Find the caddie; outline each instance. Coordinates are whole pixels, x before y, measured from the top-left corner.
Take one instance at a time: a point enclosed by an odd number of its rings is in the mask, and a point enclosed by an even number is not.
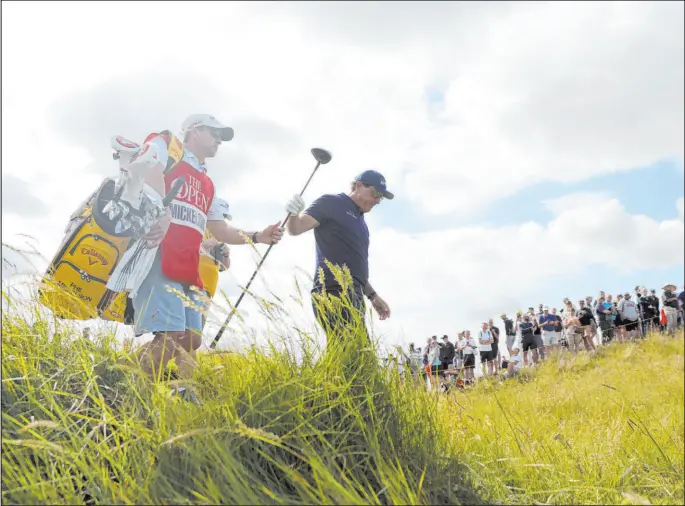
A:
[[[135,334],[153,333],[154,337],[140,361],[142,366],[147,373],[158,373],[174,357],[181,376],[190,376],[194,367],[194,361],[189,354],[200,347],[206,296],[202,293],[204,286],[199,272],[200,252],[206,229],[219,242],[231,245],[254,243],[270,244],[279,242],[283,234],[280,221],[259,231],[242,231],[224,221],[221,202],[215,198],[214,184],[207,172],[206,160],[215,156],[221,143],[233,139],[233,129],[224,125],[213,116],[205,114],[195,114],[187,118],[182,125],[183,158],[171,171],[165,173],[161,170],[148,171],[145,176],[146,183],[164,195],[169,191],[174,181],[182,176],[186,181],[172,202],[166,215],[152,226],[146,238],[149,248],[159,247],[149,271],[136,292],[132,302],[135,314]],[[159,158],[158,169],[167,166],[169,136],[152,134],[145,141],[156,145]]]

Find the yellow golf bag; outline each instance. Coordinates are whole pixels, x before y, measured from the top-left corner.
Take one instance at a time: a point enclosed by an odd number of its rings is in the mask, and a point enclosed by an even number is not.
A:
[[[200,256],[199,267],[199,273],[204,288],[208,293],[210,298],[213,298],[217,289],[219,277],[219,273],[227,270],[221,261],[222,257],[221,250],[221,242],[210,251],[206,252],[202,251]],[[209,239],[213,237],[207,229],[205,232],[204,239]]]
[[[96,318],[128,324],[133,324],[133,310],[127,293],[115,293],[105,287],[119,261],[131,242],[131,236],[116,233],[116,225],[102,209],[114,198],[115,180],[109,177],[72,217],[66,236],[43,277],[39,290],[39,301],[51,310],[59,319],[84,320]],[[169,159],[165,173],[171,170],[183,157],[183,146],[179,139],[166,131],[161,134],[167,136]]]
[[[72,218],[70,229],[62,244],[43,277],[39,291],[39,301],[52,310],[57,317],[62,319],[85,320],[100,317],[104,319],[123,322],[126,305],[126,293],[115,294],[114,301],[106,288],[107,281],[129,244],[130,238],[118,236],[114,232],[114,224],[100,211],[113,196],[115,183],[114,179],[106,179],[101,186]]]
[[[209,295],[210,299],[213,298],[217,290],[219,277],[219,273],[225,271],[228,267],[222,263],[222,243],[218,243],[212,250],[207,250],[202,246],[199,264],[199,273],[204,288]],[[232,218],[229,212],[229,203],[215,196],[215,202],[219,204],[224,220],[231,220]],[[204,234],[203,240],[213,239],[213,236],[207,227]]]

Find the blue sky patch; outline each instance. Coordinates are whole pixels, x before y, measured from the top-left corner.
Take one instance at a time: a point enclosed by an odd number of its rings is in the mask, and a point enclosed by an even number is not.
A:
[[[479,216],[464,221],[457,216],[430,217],[416,213],[415,207],[399,193],[392,202],[384,202],[373,211],[382,224],[413,233],[455,226],[471,225],[512,226],[531,221],[546,224],[554,217],[543,203],[572,193],[585,192],[602,192],[617,198],[630,214],[644,214],[658,221],[677,218],[676,200],[684,195],[684,179],[682,167],[672,162],[661,162],[643,169],[606,174],[576,183],[551,183],[547,181],[532,185],[512,195],[502,198],[495,202]]]

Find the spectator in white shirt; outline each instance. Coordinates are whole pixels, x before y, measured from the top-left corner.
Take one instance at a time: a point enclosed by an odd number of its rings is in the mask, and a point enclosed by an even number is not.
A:
[[[622,324],[624,325],[624,335],[629,341],[637,338],[639,334],[639,320],[637,304],[633,301],[630,293],[625,293],[623,299],[618,303],[617,310],[620,315]]]
[[[500,316],[503,322],[504,326],[504,333],[506,337],[506,344],[508,353],[511,354],[516,337],[516,333],[514,321],[508,318],[504,312]]]
[[[482,363],[486,364],[485,370],[484,374],[497,375],[496,360],[496,356],[493,352],[492,346],[494,339],[490,330],[489,330],[487,322],[483,322],[478,338],[479,338],[479,348],[481,360]]]
[[[522,366],[522,358],[520,350],[518,346],[513,346],[510,357],[508,361],[507,368],[507,376],[512,377],[519,372]]]
[[[455,344],[454,364],[457,370],[463,369],[464,365],[464,351],[463,347],[464,343],[464,332],[459,332]]]
[[[478,344],[475,338],[471,337],[470,331],[465,330],[460,341],[460,347],[462,348],[464,357],[465,384],[469,385],[473,383],[475,360],[475,352],[478,348]]]

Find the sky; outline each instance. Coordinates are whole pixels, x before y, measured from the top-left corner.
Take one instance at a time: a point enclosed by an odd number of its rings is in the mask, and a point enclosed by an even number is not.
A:
[[[55,253],[70,214],[106,177],[117,175],[108,142],[114,134],[142,140],[150,131],[177,130],[187,115],[208,112],[234,128],[235,136],[208,165],[219,196],[229,201],[234,225],[252,230],[284,219],[286,201],[301,189],[315,164],[309,149],[318,146],[332,151],[333,161],[319,170],[303,197],[308,205],[321,194],[344,192],[355,175],[371,167],[383,173],[396,199],[382,202],[367,218],[371,233],[370,281],[393,310],[389,320],[368,322],[383,346],[421,344],[430,336],[477,329],[480,321],[535,304],[560,305],[563,298],[627,291],[640,284],[657,289],[666,282],[684,284],[684,2],[338,2],[221,2],[126,3],[100,2],[2,3],[2,241],[22,248],[29,241],[44,257],[31,262],[39,275]],[[282,299],[293,317],[277,324],[267,321],[249,297],[241,305],[242,322],[235,319],[220,346],[239,349],[253,336],[263,340],[296,326],[316,329],[307,296],[315,259],[313,234],[285,238],[270,254],[252,288],[260,297]],[[230,271],[221,275],[220,286],[234,303],[259,260],[249,247],[234,246]],[[224,316],[226,304],[218,300],[205,333],[208,344]],[[3,283],[30,268],[20,260],[12,270],[3,266]],[[305,301],[298,305],[296,281],[303,287]],[[17,260],[4,246],[3,256]]]

